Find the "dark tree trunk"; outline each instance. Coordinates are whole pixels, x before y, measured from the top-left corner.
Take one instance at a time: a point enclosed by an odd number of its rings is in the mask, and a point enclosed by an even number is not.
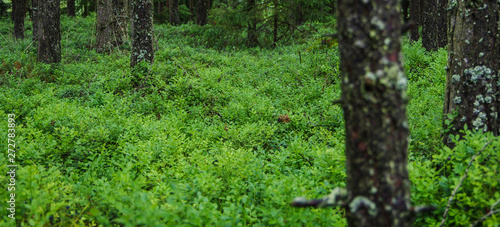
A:
[[[409,5],[410,15],[410,19],[415,25],[410,31],[410,40],[414,41],[418,41],[420,37],[419,30],[420,25],[421,27],[422,21],[421,16],[422,14],[421,9],[421,5],[423,0],[409,0],[410,6]]]
[[[500,110],[499,79],[500,39],[498,35],[499,6],[497,0],[486,0],[479,3],[457,1],[450,8],[448,59],[447,79],[444,106],[444,122],[445,134],[443,141],[449,148],[454,146],[449,135],[462,135],[460,132],[466,124],[468,129],[488,131],[496,135],[500,134],[500,124],[498,115]],[[459,114],[452,117],[450,126],[445,122],[449,120],[446,115],[455,113]]]
[[[179,13],[179,1],[177,0],[169,0],[169,21],[171,25],[175,25],[175,26],[180,24]]]
[[[38,61],[45,63],[57,63],[61,62],[61,43],[60,20],[60,0],[44,0],[39,2],[40,13],[38,16],[40,20],[38,31]]]
[[[346,208],[347,226],[411,226],[410,189],[407,167],[407,153],[409,133],[406,111],[406,80],[401,62],[402,58],[400,40],[401,39],[399,1],[377,0],[368,1],[360,0],[338,0],[338,26],[342,79],[342,100],[344,112],[345,123],[348,203]]]
[[[24,39],[24,31],[25,33],[24,23],[26,12],[26,0],[14,0],[12,6],[13,10],[14,28],[14,37],[17,39]]]
[[[75,0],[67,0],[67,15],[70,17],[75,17],[76,13],[75,15]]]
[[[437,47],[440,48],[445,47],[447,44],[447,33],[448,25],[447,27],[448,22],[447,13],[446,7],[447,9],[447,0],[438,0],[437,15],[436,19],[437,21],[437,33],[436,31]]]
[[[436,38],[437,24],[436,16],[437,12],[437,4],[435,4],[435,0],[421,0],[422,2],[422,44],[424,48],[428,51],[433,51],[437,50],[437,42]]]
[[[33,13],[32,21],[33,25],[33,33],[32,31],[33,37],[33,41],[37,41],[38,37],[38,33],[40,25],[40,13],[39,0],[32,0],[32,8],[31,6]]]
[[[190,17],[190,21],[194,21],[194,15],[196,14],[195,11],[196,11],[195,8],[195,4],[194,0],[189,0],[189,9],[191,14]]]
[[[420,0],[423,2],[422,7],[422,43],[424,48],[429,51],[434,51],[441,47],[444,47],[446,44],[446,33],[447,35],[446,26],[447,22],[446,11],[446,0]]]
[[[132,17],[131,24],[132,22],[131,35],[132,42],[131,59],[130,64],[132,68],[136,66],[140,61],[146,61],[152,63],[154,59],[153,42],[153,19],[152,15],[153,9],[153,5],[152,0],[132,0]]]
[[[257,25],[255,12],[256,0],[248,0],[247,3],[247,11],[250,18],[251,22],[248,26],[247,30],[248,36],[247,34],[247,39],[248,45],[252,47],[258,44],[257,35]]]
[[[127,34],[128,20],[128,0],[99,0],[97,7],[97,26],[96,30],[97,42],[97,52],[103,52],[111,50],[114,47],[121,45],[126,38]]]
[[[209,4],[209,0],[198,0],[196,5],[196,9],[197,13],[196,22],[197,24],[202,26],[207,24],[208,22],[208,16]]]
[[[406,23],[408,23],[410,19],[409,16],[409,12],[410,0],[402,0],[402,7],[403,21]]]
[[[273,46],[276,47],[278,39],[278,5],[278,0],[274,0],[274,7],[273,24]]]

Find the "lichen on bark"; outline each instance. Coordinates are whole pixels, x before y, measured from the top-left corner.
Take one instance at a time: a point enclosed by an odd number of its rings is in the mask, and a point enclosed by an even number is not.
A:
[[[146,61],[152,63],[154,59],[153,40],[153,22],[152,11],[153,9],[152,0],[132,0],[132,10],[131,21],[132,25],[131,34],[132,43],[131,60],[131,67],[133,67],[141,61]]]
[[[404,75],[402,66],[400,20],[400,9],[398,1],[390,1],[378,0],[372,1],[354,0],[338,0],[338,19],[339,43],[341,55],[341,69],[343,78],[342,91],[342,100],[346,125],[346,147],[348,207],[346,214],[349,226],[411,226],[412,213],[410,207],[410,192],[407,167],[407,152],[409,131],[406,113],[406,79]]]
[[[461,131],[467,124],[467,128],[479,131],[490,131],[496,135],[500,134],[498,113],[500,109],[499,96],[499,69],[500,49],[498,32],[499,20],[499,5],[497,0],[489,0],[477,2],[471,2],[460,0],[451,1],[449,9],[450,17],[448,40],[448,53],[447,80],[445,93],[443,126],[446,130],[442,141],[449,147],[453,147],[452,136],[457,135],[462,135]],[[452,115],[452,119],[448,119],[448,115]],[[449,121],[450,125],[445,124]]]

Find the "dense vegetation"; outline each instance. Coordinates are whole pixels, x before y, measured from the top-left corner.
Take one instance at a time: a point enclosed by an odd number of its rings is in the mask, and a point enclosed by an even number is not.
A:
[[[129,66],[129,43],[108,54],[99,54],[94,51],[93,18],[63,18],[61,23],[63,64],[53,66],[36,63],[36,50],[30,39],[13,41],[11,21],[0,21],[0,85],[1,147],[7,147],[7,114],[16,114],[16,158],[19,165],[16,182],[16,217],[19,225],[124,225],[129,226],[162,224],[180,226],[301,225],[340,226],[345,224],[342,209],[299,209],[288,206],[294,197],[301,196],[312,198],[322,197],[338,186],[345,186],[344,128],[341,108],[332,103],[340,97],[338,51],[333,42],[321,38],[322,34],[332,33],[333,23],[305,23],[299,28],[304,32],[287,43],[273,49],[238,46],[238,37],[233,34],[223,37],[217,27],[210,25],[204,27],[188,24],[179,26],[155,25],[157,55],[152,69],[145,65],[131,73]],[[435,212],[417,220],[417,225],[435,225],[440,222],[449,197],[463,175],[473,155],[479,152],[488,141],[492,141],[474,161],[452,204],[447,222],[450,226],[467,225],[483,216],[500,196],[498,174],[500,170],[499,139],[486,134],[470,133],[453,151],[441,146],[443,96],[447,55],[445,50],[431,53],[425,51],[420,44],[404,41],[405,71],[408,77],[409,117],[411,134],[409,164],[413,204],[432,204],[439,208]],[[499,218],[497,214],[485,220],[485,226],[498,226]],[[1,209],[0,223],[14,223],[7,216],[8,210]],[[6,187],[9,178],[2,173],[0,180]],[[1,199],[8,198],[9,192],[1,189]],[[31,37],[31,23],[27,22],[27,37]],[[0,163],[7,163],[6,153],[0,157]]]

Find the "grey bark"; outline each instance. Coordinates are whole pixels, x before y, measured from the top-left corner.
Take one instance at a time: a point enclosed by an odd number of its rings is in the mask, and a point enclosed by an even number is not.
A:
[[[338,0],[338,28],[342,78],[342,103],[344,111],[346,137],[347,197],[346,214],[348,226],[412,226],[412,213],[410,205],[410,187],[407,168],[407,153],[409,132],[406,111],[406,79],[403,72],[402,62],[399,0]]]
[[[429,51],[434,51],[441,47],[444,47],[446,44],[446,27],[447,22],[446,7],[446,0],[422,0],[422,14],[422,44],[424,48]]]
[[[132,45],[131,58],[131,67],[135,67],[135,65],[142,61],[146,61],[152,63],[154,59],[153,42],[153,5],[152,0],[132,0],[132,12],[131,21],[132,25],[131,34]]]
[[[444,106],[443,126],[445,130],[443,141],[449,148],[454,146],[450,138],[451,134],[463,136],[461,132],[466,124],[469,130],[489,131],[496,135],[500,134],[500,125],[498,113],[500,109],[499,98],[500,87],[499,80],[500,39],[499,34],[499,6],[497,0],[488,0],[480,2],[466,2],[459,0],[450,5],[449,32],[447,79]],[[447,114],[453,115],[450,124],[445,124],[449,120]]]
[[[128,24],[128,0],[98,0],[97,5],[97,26],[96,30],[97,42],[97,51],[100,52],[108,51],[115,47],[120,45],[126,40]]]
[[[38,17],[40,19],[38,31],[38,54],[37,59],[39,62],[50,63],[57,63],[61,62],[61,43],[60,20],[60,0],[46,0],[37,2],[40,9]]]
[[[14,28],[14,37],[17,39],[24,39],[24,31],[25,33],[24,23],[26,12],[26,0],[14,0],[12,3],[13,12]]]

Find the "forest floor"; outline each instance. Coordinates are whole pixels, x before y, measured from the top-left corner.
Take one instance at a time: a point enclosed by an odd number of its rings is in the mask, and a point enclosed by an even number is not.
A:
[[[318,37],[328,32],[328,28],[320,25],[316,34],[289,45],[281,45],[273,49],[236,47],[210,48],[203,42],[202,29],[194,25],[171,26],[155,24],[156,56],[152,68],[145,67],[135,72],[130,71],[129,42],[109,53],[97,53],[91,48],[95,43],[92,18],[67,18],[62,16],[62,62],[58,67],[36,63],[36,49],[29,38],[17,42],[12,37],[12,22],[0,20],[0,139],[0,147],[7,148],[8,114],[15,114],[15,163],[17,167],[15,183],[16,217],[18,225],[101,225],[236,226],[245,225],[268,226],[345,226],[343,209],[299,209],[288,206],[295,197],[322,198],[335,187],[345,187],[344,125],[341,107],[331,104],[341,96],[338,47],[321,45]],[[440,221],[447,201],[474,152],[478,152],[491,135],[473,134],[454,151],[443,148],[441,143],[443,98],[445,83],[446,50],[427,53],[419,42],[411,43],[405,38],[403,44],[405,72],[408,77],[408,116],[410,125],[409,168],[412,185],[412,204],[417,205],[433,204],[439,208],[434,213],[418,219],[416,225],[434,225]],[[494,173],[498,173],[498,155],[492,145],[482,153],[490,155],[468,176],[471,180],[457,196],[461,203],[452,207],[448,219],[458,225],[474,221],[481,217],[500,194]],[[1,209],[0,223],[14,223],[8,216],[9,210]],[[7,200],[12,192],[0,189],[0,198]],[[0,178],[3,186],[7,187],[10,177],[4,174]],[[497,215],[484,222],[492,225],[500,220]],[[6,152],[0,158],[3,167],[9,158]],[[27,37],[31,37],[31,24],[27,22]]]

